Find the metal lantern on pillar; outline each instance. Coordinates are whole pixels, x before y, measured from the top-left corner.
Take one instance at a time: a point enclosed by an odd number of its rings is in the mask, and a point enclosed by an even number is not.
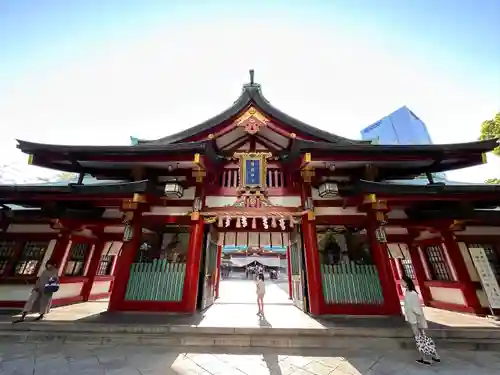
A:
[[[125,225],[123,235],[123,242],[129,242],[132,238],[134,233],[134,229],[130,222],[126,222]]]
[[[332,198],[338,195],[338,187],[336,183],[329,181],[322,183],[318,188],[318,195],[322,198]]]
[[[380,243],[387,243],[387,238],[385,230],[383,227],[384,226],[380,226],[376,228],[375,233],[376,240]]]
[[[166,182],[165,185],[164,192],[165,196],[170,197],[177,198],[181,198],[183,195],[184,189],[182,185],[177,182]]]

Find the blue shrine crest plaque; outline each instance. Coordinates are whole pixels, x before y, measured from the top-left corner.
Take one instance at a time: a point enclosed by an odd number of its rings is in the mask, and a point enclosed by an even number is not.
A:
[[[245,189],[258,189],[263,190],[267,188],[266,180],[267,170],[267,159],[273,155],[268,152],[258,152],[254,153],[250,152],[251,153],[235,153],[234,156],[240,160],[240,188]]]

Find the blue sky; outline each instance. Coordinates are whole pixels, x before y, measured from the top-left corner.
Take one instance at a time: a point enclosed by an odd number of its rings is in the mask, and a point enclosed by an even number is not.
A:
[[[266,96],[279,108],[311,124],[337,134],[357,139],[361,129],[403,105],[407,105],[426,123],[435,143],[450,143],[476,140],[480,124],[500,110],[500,2],[495,0],[461,1],[442,0],[398,1],[379,0],[311,1],[210,1],[188,1],[5,0],[0,3],[0,121],[2,125],[0,164],[11,164],[23,176],[49,173],[43,170],[25,167],[26,158],[15,149],[15,138],[52,143],[81,144],[126,144],[130,134],[145,138],[160,137],[196,124],[226,108],[234,101],[248,77],[247,70],[253,68]],[[488,165],[449,174],[450,178],[467,181],[480,181],[500,174],[500,162],[490,155]]]

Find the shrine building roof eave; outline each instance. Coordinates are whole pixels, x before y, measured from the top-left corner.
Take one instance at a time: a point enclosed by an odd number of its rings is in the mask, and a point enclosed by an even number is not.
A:
[[[325,151],[331,153],[349,153],[351,152],[371,154],[378,153],[389,153],[396,156],[410,153],[416,155],[420,155],[433,154],[438,155],[450,153],[456,154],[465,153],[477,153],[490,152],[499,145],[498,139],[494,139],[464,143],[450,144],[435,144],[413,145],[392,145],[370,144],[358,144],[354,145],[344,144],[337,144],[333,145],[329,143],[304,140],[297,139],[292,147],[298,151],[303,152]]]
[[[253,83],[244,85],[240,96],[231,107],[211,118],[197,125],[180,132],[155,140],[148,141],[135,138],[138,146],[145,144],[157,145],[162,144],[164,145],[179,142],[189,138],[208,131],[212,128],[235,117],[246,108],[253,104],[269,116],[278,120],[294,129],[299,133],[304,133],[318,139],[321,139],[329,144],[333,143],[346,144],[364,144],[368,141],[351,140],[322,130],[314,127],[288,115],[275,107],[263,96],[260,84]]]
[[[157,144],[147,143],[134,146],[129,145],[121,146],[115,146],[61,145],[38,143],[20,140],[17,140],[18,144],[17,147],[23,152],[29,154],[44,153],[63,154],[67,155],[74,154],[85,155],[83,154],[112,156],[127,155],[163,155],[169,152],[175,153],[184,152],[201,152],[206,151],[209,146],[209,142],[189,142],[173,144]]]
[[[358,163],[360,167],[367,164],[374,164],[380,171],[379,175],[380,180],[389,179],[395,179],[403,177],[416,176],[428,172],[441,172],[469,167],[485,163],[484,155],[498,146],[497,139],[456,144],[430,145],[375,145],[371,144],[359,145],[335,145],[296,139],[288,153],[280,155],[285,163],[291,165],[304,163],[312,167],[320,168],[328,163],[340,168],[349,161],[352,168],[353,163]],[[310,154],[310,159],[306,162],[304,158],[306,154]]]
[[[500,203],[500,185],[490,184],[464,185],[432,184],[427,185],[401,184],[378,182],[373,182],[364,180],[360,180],[353,184],[348,186],[339,186],[342,195],[373,194],[380,196],[418,196],[439,197],[452,196],[458,199],[470,198],[474,197],[475,200],[483,198],[490,201],[492,198]]]
[[[68,195],[72,196],[77,195],[93,196],[112,195],[131,195],[135,193],[143,193],[150,192],[150,185],[147,179],[142,181],[130,182],[110,183],[82,185],[71,183],[67,185],[31,184],[33,185],[0,185],[0,201],[10,200],[14,196],[29,196],[30,194],[47,195],[48,198],[53,195]]]
[[[55,145],[30,142],[18,140],[18,147],[23,152],[30,155],[30,164],[63,171],[77,173],[84,173],[101,178],[114,179],[128,179],[130,175],[130,170],[139,164],[149,163],[150,168],[166,168],[166,163],[182,165],[187,168],[195,168],[196,155],[206,163],[216,165],[221,161],[221,157],[217,155],[211,142],[192,142],[164,145],[155,145],[147,144],[135,146],[103,146]]]

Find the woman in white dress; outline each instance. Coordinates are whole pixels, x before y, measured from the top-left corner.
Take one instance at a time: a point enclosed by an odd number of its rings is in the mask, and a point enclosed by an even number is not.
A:
[[[263,300],[266,292],[265,287],[264,277],[263,273],[261,273],[257,275],[256,286],[257,302],[258,306],[258,311],[257,315],[262,316],[264,316],[264,304]]]
[[[416,338],[421,335],[425,335],[425,331],[428,327],[420,299],[412,279],[408,277],[403,277],[403,283],[406,288],[404,299],[404,311],[406,320],[410,325],[412,329],[414,337]],[[416,361],[420,364],[429,365],[433,362],[441,362],[436,351],[434,356],[427,356],[420,352],[421,358]]]
[[[14,323],[24,322],[28,313],[38,313],[39,315],[35,320],[42,320],[47,313],[49,313],[51,307],[53,295],[59,288],[58,269],[53,261],[47,261],[46,267],[37,280],[23,309],[21,317],[13,322]]]

